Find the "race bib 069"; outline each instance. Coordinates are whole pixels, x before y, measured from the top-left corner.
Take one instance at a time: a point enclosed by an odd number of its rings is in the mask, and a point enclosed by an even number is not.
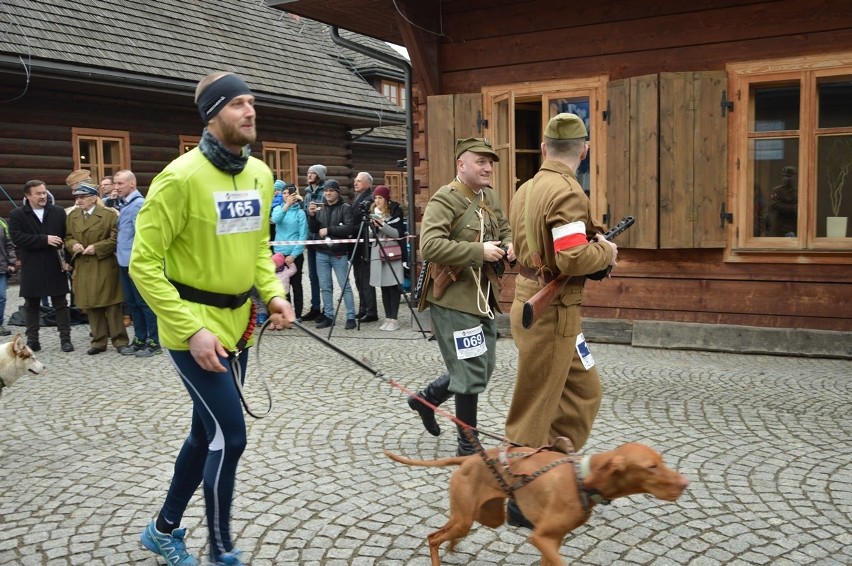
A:
[[[455,331],[453,334],[458,359],[466,359],[476,357],[485,353],[487,350],[482,324],[478,326],[467,330]]]
[[[218,235],[257,231],[261,228],[261,205],[260,192],[256,190],[248,190],[246,191],[222,192],[215,192],[214,197],[216,204],[218,217],[216,234]]]

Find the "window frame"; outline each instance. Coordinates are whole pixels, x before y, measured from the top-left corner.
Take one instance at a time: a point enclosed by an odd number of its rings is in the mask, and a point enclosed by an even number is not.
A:
[[[73,169],[90,169],[93,182],[98,183],[105,175],[112,175],[121,170],[131,170],[130,133],[127,131],[71,127],[72,158],[74,164]],[[119,142],[119,163],[108,164],[112,170],[107,174],[102,157],[99,157],[97,162],[85,164],[81,162],[80,141],[97,141],[99,156],[103,155],[103,149],[102,145],[104,141]]]
[[[297,144],[280,142],[262,142],[262,152],[263,160],[272,171],[275,179],[279,179],[297,186],[299,185],[298,172],[298,165]],[[274,168],[267,160],[267,152],[274,152],[278,154],[276,160],[276,165]],[[279,165],[282,163],[281,154],[285,152],[290,155],[286,160],[288,163],[288,169],[283,168]],[[284,171],[289,171],[292,178],[285,178]]]
[[[379,92],[396,105],[404,108],[406,103],[405,96],[405,84],[400,82],[386,79],[382,79],[380,82]],[[385,92],[385,87],[396,89],[396,96],[393,95],[389,92]]]
[[[563,98],[588,98],[590,113],[590,128],[592,135],[589,143],[591,152],[590,177],[592,213],[595,218],[601,218],[607,210],[605,152],[607,134],[602,109],[606,107],[608,78],[607,74],[567,79],[518,83],[483,87],[482,91],[485,115],[487,120],[486,132],[501,160],[495,164],[493,186],[498,191],[504,208],[508,210],[517,188],[512,186],[516,176],[515,157],[519,150],[516,146],[515,108],[519,104],[538,97],[541,108],[540,137],[549,119],[551,102]],[[499,112],[497,107],[506,104],[506,108]],[[528,179],[517,179],[519,186]]]
[[[726,261],[790,263],[805,261],[817,263],[849,262],[852,257],[852,238],[829,238],[816,236],[818,222],[817,213],[817,142],[823,134],[816,123],[818,106],[817,86],[822,78],[852,76],[852,51],[825,55],[732,63],[727,65],[731,98],[735,104],[729,124],[729,185],[734,207],[734,221],[729,228],[730,232],[726,249]],[[798,140],[798,201],[799,203],[797,237],[753,236],[754,190],[753,168],[749,161],[749,147],[751,141],[765,137],[790,139],[791,134]],[[800,89],[799,127],[795,130],[764,132],[754,132],[750,124],[754,101],[751,93],[762,85],[769,86],[797,83]],[[852,134],[852,127],[830,129]]]
[[[186,153],[200,144],[201,136],[179,135],[179,146],[178,150],[180,155]]]
[[[390,199],[397,202],[407,210],[407,198],[405,198],[405,193],[407,185],[407,172],[403,171],[392,171],[388,170],[383,172],[384,184],[390,189]]]

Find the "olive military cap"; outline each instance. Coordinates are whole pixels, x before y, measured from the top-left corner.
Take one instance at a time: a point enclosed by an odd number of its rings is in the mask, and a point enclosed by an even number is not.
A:
[[[553,139],[562,140],[586,138],[588,134],[582,119],[577,115],[570,113],[560,113],[549,120],[544,131],[544,136]]]
[[[489,141],[485,138],[481,138],[469,137],[471,138],[458,139],[455,148],[455,158],[458,159],[463,152],[470,151],[476,153],[490,155],[495,162],[499,160],[499,156],[493,149]]]

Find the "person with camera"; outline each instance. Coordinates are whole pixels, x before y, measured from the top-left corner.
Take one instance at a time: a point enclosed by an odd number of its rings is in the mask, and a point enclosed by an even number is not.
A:
[[[353,258],[353,267],[356,288],[359,296],[359,307],[357,318],[362,323],[374,322],[378,320],[376,293],[375,288],[370,284],[371,274],[371,252],[369,242],[369,234],[371,207],[373,203],[372,176],[366,172],[359,172],[355,178],[354,183],[355,196],[351,204],[355,218],[356,223],[362,222],[361,238],[356,244],[355,254]]]
[[[316,255],[316,245],[309,245],[306,250],[308,275],[311,294],[309,312],[301,318],[305,321],[312,321],[322,317],[319,279],[317,274]],[[307,215],[311,204],[316,202],[318,206],[322,206],[324,199],[323,186],[327,172],[327,167],[319,163],[309,167],[307,173],[307,185],[304,190],[304,199],[302,205],[304,210]],[[309,233],[309,240],[318,240],[316,233]]]
[[[494,163],[500,159],[487,139],[473,137],[458,140],[455,149],[457,176],[451,183],[442,187],[430,198],[423,213],[420,250],[423,261],[432,263],[430,277],[421,297],[420,311],[429,305],[432,325],[447,371],[408,401],[410,408],[418,412],[427,431],[436,436],[441,433],[432,409],[421,402],[419,397],[436,406],[455,395],[456,417],[468,425],[476,427],[478,394],[485,390],[496,364],[495,350],[497,334],[494,311],[499,311],[497,276],[492,263],[515,259],[510,228],[496,191],[490,187]],[[473,454],[476,449],[465,434],[464,427],[458,426],[457,455]],[[447,270],[453,272],[449,286],[443,284]]]
[[[345,330],[356,328],[354,301],[352,290],[348,280],[349,254],[351,250],[351,243],[335,243],[335,240],[354,238],[357,224],[353,217],[351,206],[341,201],[339,183],[333,179],[327,179],[324,184],[325,205],[319,206],[317,202],[312,202],[308,208],[308,232],[317,234],[319,240],[325,240],[325,244],[316,245],[316,258],[317,271],[322,299],[323,312],[317,320],[316,328],[320,329],[334,326],[334,310],[332,272],[341,288],[346,310]]]
[[[379,329],[385,331],[399,331],[398,315],[403,274],[402,248],[404,241],[395,240],[404,235],[402,207],[397,202],[391,201],[389,187],[379,184],[372,193],[374,202],[370,218],[372,230],[378,241],[373,242],[369,267],[369,283],[373,289],[380,288],[385,312],[385,320]]]

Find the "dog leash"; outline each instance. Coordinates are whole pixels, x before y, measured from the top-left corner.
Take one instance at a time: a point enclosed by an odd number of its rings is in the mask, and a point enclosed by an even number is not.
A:
[[[246,346],[256,326],[257,314],[257,307],[252,303],[249,323],[245,332],[238,342],[235,351],[229,354],[228,359],[230,363],[234,382],[240,399],[242,404],[249,415],[256,419],[262,419],[269,415],[273,406],[273,400],[270,387],[261,370],[260,345],[264,333],[272,318],[268,318],[261,326],[257,337],[255,346],[256,362],[260,379],[265,389],[267,397],[267,408],[265,412],[260,414],[253,411],[245,397],[242,384],[243,379],[242,368],[239,363],[238,358],[241,353]]]
[[[375,377],[380,379],[394,388],[404,393],[408,396],[413,397],[439,414],[449,419],[454,423],[466,430],[475,431],[484,436],[515,445],[519,445],[509,441],[504,437],[475,428],[457,418],[456,416],[433,405],[400,383],[385,376],[381,371],[374,368],[367,362],[354,356],[330,342],[330,341],[306,327],[303,323],[294,320],[293,325],[345,358],[349,360],[370,373]]]

